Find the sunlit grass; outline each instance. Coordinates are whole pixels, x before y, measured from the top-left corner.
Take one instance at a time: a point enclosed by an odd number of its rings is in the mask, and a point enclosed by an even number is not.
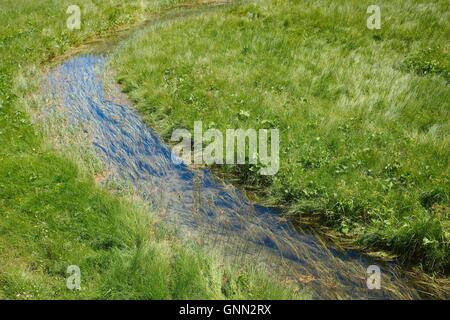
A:
[[[108,299],[225,298],[306,298],[305,294],[286,284],[277,281],[264,271],[232,265],[222,260],[218,253],[208,252],[189,243],[182,243],[149,216],[149,210],[139,200],[112,194],[97,187],[92,176],[100,166],[89,149],[59,150],[49,135],[51,123],[38,130],[30,120],[30,114],[43,104],[39,99],[41,64],[51,60],[87,39],[110,32],[119,27],[132,24],[150,13],[172,6],[182,1],[149,1],[143,16],[139,1],[77,1],[82,10],[82,30],[70,32],[65,25],[67,7],[72,1],[40,1],[2,1],[0,12],[2,26],[0,36],[0,299],[68,299],[85,298]],[[72,264],[81,267],[81,291],[71,291],[66,288],[67,267]]]
[[[381,1],[382,29],[373,31],[366,29],[367,3],[356,1],[261,1],[231,9],[226,12],[165,24],[154,32],[143,32],[117,52],[113,65],[118,71],[118,80],[150,124],[167,138],[175,128],[184,127],[192,129],[194,121],[202,120],[204,125],[222,129],[275,127],[281,129],[281,170],[271,181],[259,179],[248,167],[222,168],[239,174],[244,183],[265,191],[275,203],[287,205],[293,216],[318,215],[324,222],[368,247],[387,250],[398,254],[406,261],[423,266],[429,270],[447,273],[450,267],[449,180],[449,108],[450,94],[448,79],[449,4],[445,1],[423,4],[411,1]],[[238,117],[242,111],[249,117]]]

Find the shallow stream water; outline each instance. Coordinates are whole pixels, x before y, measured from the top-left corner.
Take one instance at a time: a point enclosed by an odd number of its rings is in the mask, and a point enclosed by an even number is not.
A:
[[[171,159],[171,150],[154,131],[145,124],[120,90],[105,73],[106,57],[99,55],[80,55],[63,62],[48,74],[48,94],[51,98],[47,110],[64,114],[67,128],[77,128],[83,131],[106,169],[103,183],[114,181],[129,185],[132,189],[151,205],[152,211],[159,215],[166,224],[176,229],[179,235],[203,244],[220,248],[228,258],[237,259],[243,263],[261,264],[291,281],[295,281],[311,289],[315,298],[352,298],[356,299],[379,298],[415,298],[419,295],[397,274],[395,265],[382,264],[354,251],[343,251],[326,244],[318,237],[312,234],[298,232],[291,223],[282,217],[280,210],[255,204],[248,200],[245,193],[230,185],[217,180],[208,169],[192,169],[183,164],[174,164]],[[382,273],[381,290],[369,290],[366,284],[368,265],[380,265]]]

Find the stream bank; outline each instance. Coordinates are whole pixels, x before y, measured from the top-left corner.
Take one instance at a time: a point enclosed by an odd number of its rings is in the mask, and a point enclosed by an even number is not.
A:
[[[107,169],[102,183],[116,181],[129,185],[157,211],[168,225],[177,229],[180,235],[196,239],[206,245],[220,246],[232,259],[245,261],[254,260],[269,266],[280,273],[313,289],[316,298],[352,298],[359,299],[382,298],[418,298],[419,294],[402,275],[397,266],[382,263],[353,251],[343,251],[326,244],[313,234],[299,234],[289,222],[282,219],[279,209],[260,206],[251,202],[243,192],[230,185],[217,180],[207,169],[193,170],[183,165],[172,164],[170,149],[152,129],[146,126],[121,92],[104,74],[107,56],[98,53],[94,55],[82,55],[69,59],[51,71],[48,77],[52,103],[48,109],[64,113],[69,127],[81,128]],[[382,290],[369,290],[366,285],[367,267],[374,264],[382,265]]]

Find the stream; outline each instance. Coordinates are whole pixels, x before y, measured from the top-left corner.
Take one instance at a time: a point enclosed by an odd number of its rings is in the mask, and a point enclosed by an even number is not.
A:
[[[256,204],[249,200],[244,191],[217,179],[207,168],[190,168],[183,164],[174,164],[171,159],[171,149],[152,129],[147,126],[106,71],[108,56],[103,54],[81,54],[70,58],[50,70],[47,76],[45,96],[49,97],[46,109],[46,118],[56,114],[64,119],[63,130],[78,130],[92,147],[105,168],[105,173],[101,180],[101,184],[114,183],[125,185],[149,204],[152,213],[157,215],[182,238],[195,241],[201,245],[219,248],[227,258],[238,263],[264,266],[280,276],[308,288],[316,299],[408,299],[419,298],[419,294],[405,278],[394,263],[384,263],[351,250],[340,250],[325,242],[317,235],[296,230],[279,209]],[[367,289],[367,268],[371,265],[378,265],[381,269],[381,289]]]

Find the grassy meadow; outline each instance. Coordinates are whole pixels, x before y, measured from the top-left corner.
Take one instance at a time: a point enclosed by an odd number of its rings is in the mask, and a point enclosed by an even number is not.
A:
[[[120,27],[131,25],[146,16],[164,8],[169,8],[182,1],[148,1],[145,10],[141,10],[140,1],[76,1],[82,11],[82,30],[69,31],[66,27],[66,9],[71,1],[42,0],[38,1],[0,0],[0,9],[0,126],[0,299],[160,299],[269,298],[273,299],[308,298],[303,292],[271,277],[264,271],[226,264],[217,254],[209,253],[188,243],[181,244],[170,231],[163,228],[138,200],[112,194],[99,188],[82,164],[63,154],[52,149],[41,130],[31,122],[27,96],[40,91],[39,70],[48,62],[87,40],[109,33]],[[81,290],[70,291],[66,287],[68,265],[78,265],[81,270]]]
[[[204,128],[279,128],[281,137],[280,150],[280,170],[277,175],[267,178],[260,177],[253,166],[224,166],[220,169],[240,177],[242,183],[264,191],[263,196],[287,208],[293,218],[312,216],[364,247],[374,250],[382,249],[399,255],[402,260],[432,272],[450,274],[450,182],[449,178],[450,132],[450,44],[449,1],[379,1],[382,25],[380,31],[366,28],[367,8],[371,3],[364,1],[295,1],[261,0],[231,8],[221,12],[168,23],[151,32],[143,32],[116,51],[112,66],[117,72],[117,79],[148,123],[168,139],[175,128],[193,128],[194,121],[203,121]]]

